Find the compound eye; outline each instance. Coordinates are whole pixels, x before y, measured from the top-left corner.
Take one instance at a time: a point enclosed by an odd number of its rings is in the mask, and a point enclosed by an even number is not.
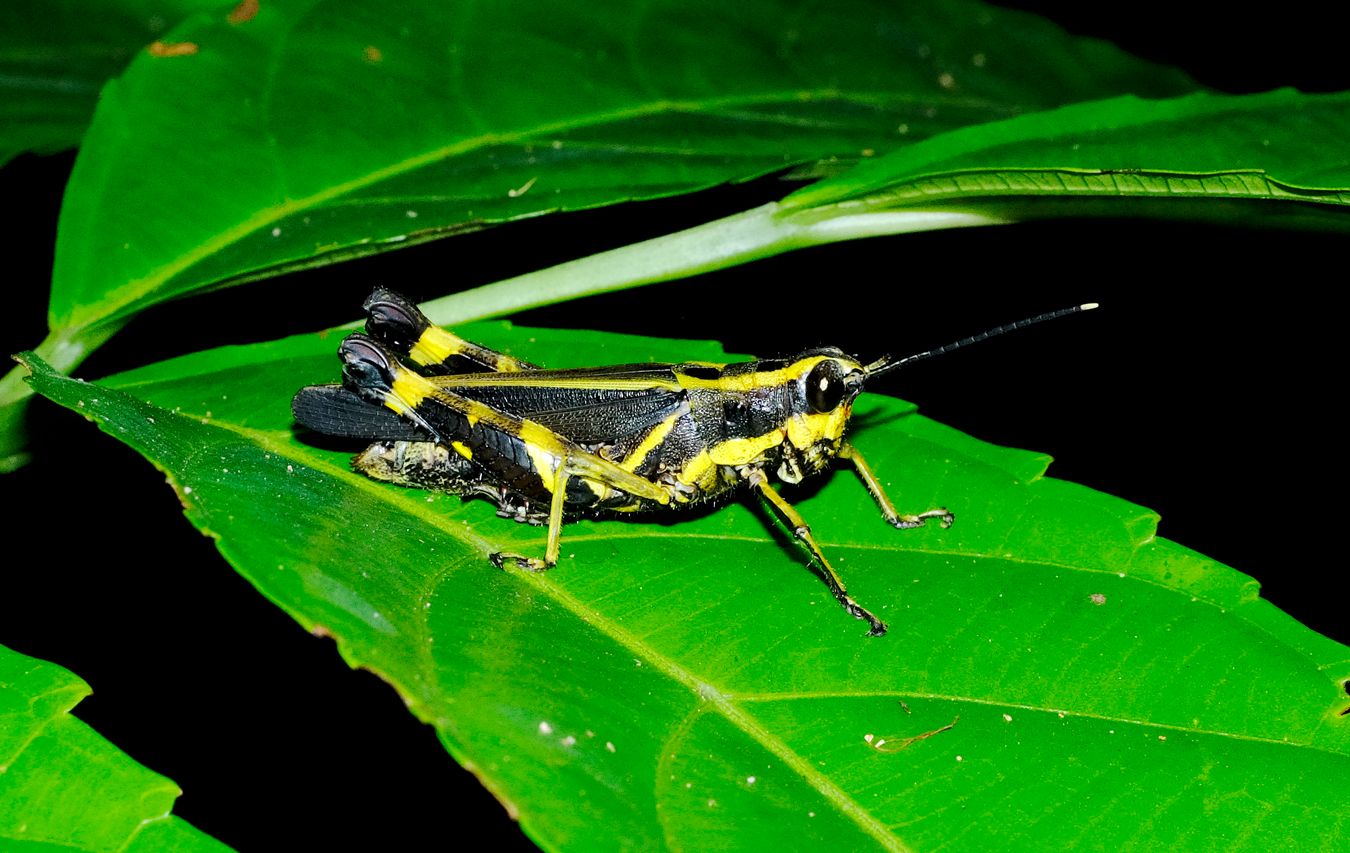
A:
[[[848,390],[841,369],[837,363],[831,360],[826,360],[819,363],[808,376],[806,382],[807,402],[815,413],[824,413],[832,411],[839,405],[846,395]]]

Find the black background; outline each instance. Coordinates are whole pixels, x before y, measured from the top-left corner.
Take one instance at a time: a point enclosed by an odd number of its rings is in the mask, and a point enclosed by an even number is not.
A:
[[[1260,579],[1265,597],[1317,631],[1348,642],[1340,501],[1318,497],[1319,488],[1341,486],[1343,464],[1327,407],[1340,393],[1342,318],[1327,297],[1343,283],[1347,236],[1096,219],[866,240],[809,250],[698,278],[516,315],[517,322],[723,340],[731,350],[767,355],[827,342],[864,356],[919,350],[1039,311],[1095,299],[1104,309],[934,360],[889,378],[885,390],[919,403],[925,414],[992,442],[1050,452],[1057,460],[1050,472],[1160,511],[1160,533]],[[136,759],[173,779],[186,791],[175,811],[208,833],[241,848],[453,844],[466,833],[490,832],[497,847],[533,849],[497,803],[445,755],[431,729],[413,720],[389,686],[342,663],[329,640],[313,638],[253,591],[185,520],[163,477],[133,452],[70,413],[40,402],[32,408],[35,464],[1,479],[12,554],[0,603],[0,643],[69,668],[94,686],[76,713]],[[94,377],[206,346],[266,339],[350,320],[373,283],[388,284],[422,300],[735,213],[784,194],[781,182],[765,180],[676,199],[545,218],[151,309],[86,363],[78,375]],[[1291,85],[1314,91],[1350,88],[1336,33],[1314,9],[1286,8],[1276,21],[1218,20],[1171,4],[1037,4],[1074,32],[1106,37],[1139,54],[1185,68],[1205,84],[1238,93]],[[45,334],[45,300],[60,193],[73,157],[22,157],[0,173],[0,194],[26,216],[6,228],[10,304],[2,340],[6,353],[35,345]]]

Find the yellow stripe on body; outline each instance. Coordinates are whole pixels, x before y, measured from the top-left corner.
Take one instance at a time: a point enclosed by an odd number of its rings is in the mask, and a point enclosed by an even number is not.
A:
[[[749,371],[739,374],[720,376],[714,379],[703,379],[678,371],[675,371],[683,388],[738,392],[742,393],[762,388],[783,386],[799,379],[821,362],[827,360],[830,356],[812,356],[794,362],[781,369],[772,371]],[[704,366],[725,369],[726,365],[688,363],[697,366]]]
[[[396,370],[390,393],[386,395],[384,403],[387,407],[402,415],[407,414],[404,405],[409,409],[415,409],[429,397],[437,393],[438,389],[424,377],[411,371],[400,368]]]
[[[759,459],[768,450],[781,444],[785,437],[783,432],[778,429],[762,435],[749,438],[728,439],[714,445],[708,451],[711,463],[721,466],[736,466],[749,464]]]
[[[526,441],[525,445],[526,451],[545,489],[551,493],[554,491],[555,478],[558,461],[558,457],[544,450],[534,443]]]
[[[449,390],[459,388],[508,386],[514,388],[571,389],[633,391],[663,390],[668,391],[681,391],[681,386],[678,382],[666,381],[645,377],[638,379],[623,377],[549,375],[546,371],[532,370],[505,375],[498,373],[483,373],[461,374],[434,378],[435,383]]]
[[[680,411],[657,424],[638,445],[623,459],[617,462],[625,470],[632,472],[646,461],[651,452],[663,444],[673,428],[676,421],[686,413]]]

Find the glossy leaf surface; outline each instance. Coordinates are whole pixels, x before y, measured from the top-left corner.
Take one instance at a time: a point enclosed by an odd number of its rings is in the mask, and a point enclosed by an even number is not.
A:
[[[988,446],[916,415],[908,405],[876,395],[859,403],[853,436],[898,503],[912,509],[944,503],[959,513],[952,530],[897,531],[882,524],[862,487],[841,470],[817,493],[789,492],[859,599],[892,624],[888,637],[870,640],[836,605],[790,543],[757,509],[739,503],[701,514],[568,525],[560,565],[546,575],[497,571],[485,561],[489,551],[540,552],[543,531],[497,519],[490,504],[381,485],[349,472],[349,448],[322,448],[294,434],[287,402],[299,385],[335,380],[334,336],[304,336],[267,345],[206,352],[118,376],[102,387],[63,378],[35,364],[37,390],[94,420],[167,471],[190,517],[252,583],[306,627],[334,635],[348,660],[379,672],[519,816],[528,833],[545,846],[841,846],[851,849],[985,848],[992,825],[1007,846],[1337,847],[1350,795],[1338,781],[1350,768],[1347,649],[1304,629],[1260,599],[1252,580],[1154,535],[1155,515],[1122,501],[1043,476],[1044,456]],[[481,325],[461,332],[549,365],[645,360],[720,357],[711,345]]]
[[[1104,43],[1070,37],[1038,18],[975,3],[881,4],[858,0],[821,6],[775,1],[682,4],[501,2],[448,4],[421,0],[389,9],[351,0],[275,0],[241,23],[202,16],[174,30],[165,40],[197,46],[191,55],[142,55],[105,94],[72,179],[63,215],[51,307],[56,327],[82,327],[118,318],[153,302],[227,280],[250,277],[529,215],[673,194],[828,158],[853,158],[953,128],[1070,102],[1129,92],[1161,96],[1195,89],[1184,76],[1137,60]]]
[[[228,849],[169,812],[180,791],[173,783],[144,768],[68,712],[91,691],[84,682],[62,668],[0,647],[0,843],[6,850],[157,851],[222,851]]]

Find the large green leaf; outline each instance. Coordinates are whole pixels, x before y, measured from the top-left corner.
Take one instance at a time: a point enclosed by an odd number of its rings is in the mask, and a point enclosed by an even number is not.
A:
[[[132,57],[194,11],[222,7],[220,0],[105,0],[95,5],[83,0],[8,0],[0,6],[0,165],[23,151],[46,153],[76,146],[90,123],[101,87],[126,67]]]
[[[156,851],[212,851],[228,849],[169,812],[180,792],[174,784],[141,766],[68,712],[91,692],[85,683],[61,667],[21,655],[0,645],[0,845],[7,850]]]
[[[171,40],[200,46],[190,57],[142,56],[106,91],[72,179],[63,215],[50,309],[55,327],[85,327],[121,317],[152,302],[213,284],[543,212],[673,194],[825,158],[852,157],[976,122],[1117,93],[1175,94],[1195,88],[1183,75],[1132,58],[1101,42],[1072,38],[1041,19],[972,2],[896,4],[852,0],[821,6],[776,0],[729,4],[707,1],[662,5],[629,2],[449,4],[425,0],[379,9],[357,0],[275,0],[243,25],[201,16],[172,31]]]
[[[33,361],[37,390],[84,415],[167,470],[193,524],[219,538],[220,549],[253,584],[308,628],[332,634],[349,661],[378,671],[500,797],[514,805],[527,832],[546,846],[685,847],[984,848],[994,827],[1002,844],[1016,846],[1334,848],[1348,841],[1335,817],[1350,808],[1350,793],[1333,782],[1350,770],[1350,724],[1342,682],[1350,677],[1348,650],[1301,627],[1259,598],[1252,580],[1154,535],[1155,515],[1122,501],[1043,476],[1045,457],[983,444],[916,415],[906,404],[876,396],[858,407],[856,440],[904,507],[949,504],[959,515],[952,530],[895,531],[880,522],[864,491],[843,472],[797,503],[860,600],[892,623],[888,637],[869,641],[754,509],[737,504],[694,517],[577,523],[565,529],[561,565],[543,575],[498,572],[484,558],[492,550],[539,551],[542,531],[496,519],[491,505],[380,485],[349,472],[346,449],[322,449],[294,436],[287,401],[298,385],[334,379],[333,337],[307,336],[259,346],[210,351],[113,377],[105,387],[68,380]],[[717,358],[712,346],[493,326],[469,329],[471,336],[548,364],[657,358]]]

